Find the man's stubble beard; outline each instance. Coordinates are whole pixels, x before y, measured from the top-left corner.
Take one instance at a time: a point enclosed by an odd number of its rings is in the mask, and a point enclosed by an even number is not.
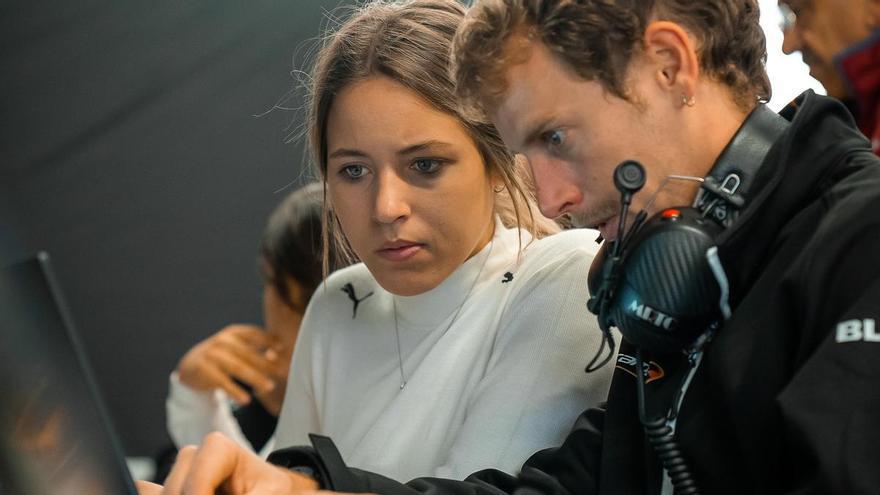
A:
[[[612,221],[616,222],[620,209],[620,202],[612,199],[605,199],[602,202],[586,211],[580,212],[570,212],[568,215],[574,228],[595,228],[599,222],[601,222],[611,217],[615,217]]]

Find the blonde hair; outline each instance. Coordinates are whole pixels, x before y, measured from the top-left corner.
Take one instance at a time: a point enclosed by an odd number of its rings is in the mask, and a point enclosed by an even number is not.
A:
[[[357,259],[326,202],[327,142],[326,131],[328,118],[335,96],[350,84],[376,76],[385,76],[415,92],[437,109],[458,119],[475,143],[489,172],[494,171],[505,185],[504,191],[495,195],[495,212],[507,228],[520,227],[539,238],[559,230],[558,225],[538,213],[535,203],[532,183],[525,166],[516,159],[505,146],[494,126],[488,120],[466,117],[458,103],[449,68],[449,56],[455,31],[464,19],[466,8],[454,0],[417,0],[404,2],[373,1],[360,8],[334,31],[325,36],[313,69],[307,103],[308,144],[311,157],[324,184],[325,203],[323,217],[324,272],[326,276],[332,243],[337,259],[350,262]]]

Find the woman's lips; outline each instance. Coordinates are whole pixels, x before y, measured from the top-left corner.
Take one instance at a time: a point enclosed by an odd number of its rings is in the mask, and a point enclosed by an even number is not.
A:
[[[424,246],[423,244],[408,242],[394,241],[396,242],[387,243],[380,249],[376,252],[379,256],[387,260],[395,262],[399,262],[407,260],[416,255]]]

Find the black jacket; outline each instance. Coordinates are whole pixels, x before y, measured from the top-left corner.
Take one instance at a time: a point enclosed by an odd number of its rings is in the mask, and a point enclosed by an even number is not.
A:
[[[808,91],[783,113],[792,123],[768,153],[754,183],[746,209],[719,240],[719,254],[730,279],[733,313],[708,347],[684,399],[677,420],[677,439],[703,493],[830,494],[880,493],[880,317],[880,162],[841,104]],[[605,410],[591,409],[582,414],[562,446],[539,452],[528,460],[517,478],[492,470],[475,473],[463,482],[428,478],[414,480],[404,485],[372,473],[346,468],[329,439],[315,437],[315,447],[282,451],[270,459],[281,464],[303,468],[314,474],[325,489],[388,494],[444,493],[659,494],[662,470],[646,441],[637,414],[635,376],[626,360],[632,350],[624,341]],[[666,409],[684,367],[682,356],[647,356],[653,378],[646,386],[649,409]]]

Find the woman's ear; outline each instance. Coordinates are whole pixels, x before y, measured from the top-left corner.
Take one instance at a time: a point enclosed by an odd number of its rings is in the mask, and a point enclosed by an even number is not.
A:
[[[305,287],[295,278],[288,275],[286,282],[288,290],[288,300],[286,301],[289,307],[300,313],[304,313],[306,307],[309,301]]]
[[[489,181],[490,185],[495,193],[500,193],[505,189],[506,185],[501,173],[498,169],[493,167],[489,172]]]
[[[663,92],[668,93],[675,103],[691,106],[696,92],[697,84],[700,73],[699,64],[694,42],[688,32],[678,24],[667,21],[656,21],[649,24],[645,30],[644,39],[644,55],[653,68],[655,82]]]

